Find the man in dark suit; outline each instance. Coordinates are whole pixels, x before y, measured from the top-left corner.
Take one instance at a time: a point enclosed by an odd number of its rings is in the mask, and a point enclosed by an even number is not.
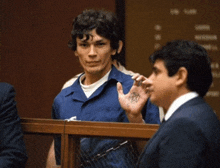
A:
[[[15,95],[15,91],[13,87],[9,84],[5,83],[0,83],[0,167],[3,168],[24,168],[27,160],[27,157],[25,145],[23,139],[23,133],[21,128],[20,119],[17,113],[16,103],[14,99]]]
[[[203,168],[220,168],[220,122],[211,107],[205,102],[203,98],[208,90],[212,82],[212,75],[211,71],[210,60],[205,49],[196,43],[191,41],[181,40],[177,40],[168,43],[161,49],[150,56],[150,60],[153,65],[153,71],[149,78],[139,75],[134,77],[135,82],[129,93],[124,95],[122,90],[122,86],[118,82],[118,88],[119,98],[121,105],[126,111],[130,122],[143,122],[140,110],[148,97],[155,104],[163,107],[165,114],[164,122],[160,126],[158,130],[145,147],[138,161],[137,167],[142,168],[192,168],[196,167]]]

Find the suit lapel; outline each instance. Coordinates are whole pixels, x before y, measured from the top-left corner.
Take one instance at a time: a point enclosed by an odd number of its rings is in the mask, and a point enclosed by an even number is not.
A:
[[[174,113],[167,121],[163,121],[160,126],[158,130],[151,138],[147,143],[144,149],[145,150],[143,151],[147,150],[148,146],[150,146],[150,145],[161,131],[163,131],[163,128],[169,121],[172,117],[175,117],[175,115],[179,115],[179,112],[181,112],[183,108],[186,108],[193,105],[199,104],[205,101],[200,97],[195,97],[197,98],[194,98],[185,103],[178,108]],[[142,156],[144,152],[141,154]]]

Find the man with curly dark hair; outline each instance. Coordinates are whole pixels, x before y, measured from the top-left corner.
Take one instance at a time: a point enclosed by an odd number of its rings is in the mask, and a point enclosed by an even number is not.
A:
[[[73,28],[71,33],[72,39],[69,43],[69,47],[73,49],[75,56],[77,56],[84,71],[71,86],[68,86],[59,93],[54,100],[52,111],[52,115],[53,119],[91,121],[114,122],[129,122],[124,110],[120,107],[116,86],[117,82],[121,82],[124,87],[124,91],[128,92],[133,83],[131,76],[121,72],[113,65],[113,61],[120,58],[118,54],[123,46],[121,35],[120,28],[117,18],[113,13],[102,10],[89,10],[85,10],[73,20]],[[103,139],[95,138],[81,138],[81,167],[120,167],[133,168],[136,162],[134,154],[129,151],[130,149],[128,144],[122,145],[122,140]],[[147,101],[142,109],[143,121],[147,123],[160,123],[158,108],[149,101]],[[56,136],[54,145],[55,147],[56,165],[61,165],[60,154],[60,138]]]

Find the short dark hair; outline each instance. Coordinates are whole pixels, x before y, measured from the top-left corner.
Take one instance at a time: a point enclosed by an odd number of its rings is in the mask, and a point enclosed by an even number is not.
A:
[[[73,28],[71,32],[71,35],[72,39],[68,44],[71,49],[75,51],[77,46],[76,43],[76,39],[78,36],[81,40],[85,34],[87,36],[87,40],[89,39],[89,35],[88,32],[94,29],[96,29],[97,34],[110,40],[110,44],[112,49],[116,49],[117,50],[119,46],[119,41],[122,39],[121,34],[121,29],[120,25],[116,16],[113,12],[103,10],[99,10],[90,9],[86,10],[85,10],[80,14],[73,20]]]
[[[180,67],[184,67],[187,69],[188,73],[187,82],[187,86],[189,90],[197,92],[201,97],[205,96],[212,82],[211,62],[206,50],[196,42],[185,40],[175,40],[170,42],[169,42],[159,50],[154,53],[149,57],[150,61],[150,62],[154,64],[156,60],[160,59],[164,61],[165,66],[168,71],[168,76],[172,76],[176,74]]]

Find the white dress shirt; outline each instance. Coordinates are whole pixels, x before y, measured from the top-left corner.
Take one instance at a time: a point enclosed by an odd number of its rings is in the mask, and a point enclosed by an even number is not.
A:
[[[175,100],[173,102],[166,113],[164,118],[166,122],[174,113],[179,107],[188,101],[194,98],[199,96],[198,93],[194,92],[190,92],[181,96]]]

